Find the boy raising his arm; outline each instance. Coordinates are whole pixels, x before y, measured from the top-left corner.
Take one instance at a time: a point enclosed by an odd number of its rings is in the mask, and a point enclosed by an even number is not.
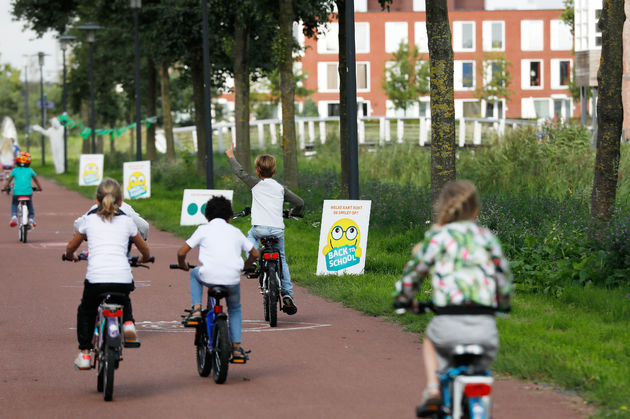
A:
[[[257,248],[262,237],[273,235],[279,239],[277,245],[282,261],[281,283],[283,303],[285,312],[291,315],[297,313],[297,307],[293,299],[292,283],[285,253],[284,237],[283,204],[285,199],[295,206],[288,214],[300,214],[305,202],[298,196],[272,178],[276,171],[275,157],[267,154],[259,155],[255,161],[257,177],[252,176],[246,172],[235,158],[233,145],[225,151],[234,174],[250,188],[252,192],[251,217],[252,228],[248,231],[248,238]]]

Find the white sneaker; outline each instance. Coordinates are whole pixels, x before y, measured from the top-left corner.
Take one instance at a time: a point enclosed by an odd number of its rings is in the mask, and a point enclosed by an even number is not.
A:
[[[91,358],[90,354],[86,354],[81,352],[80,351],[74,362],[75,369],[80,370],[86,370],[90,369],[91,365]]]
[[[133,322],[132,321],[128,321],[123,324],[123,330],[124,338],[127,340],[137,340],[137,334],[135,326]]]

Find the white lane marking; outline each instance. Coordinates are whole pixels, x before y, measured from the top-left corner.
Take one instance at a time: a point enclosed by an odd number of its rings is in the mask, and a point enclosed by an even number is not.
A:
[[[323,324],[294,321],[280,321],[278,327],[272,328],[263,320],[243,320],[243,332],[273,332],[312,329],[333,326],[330,324]],[[194,328],[184,328],[179,321],[174,320],[172,321],[140,321],[136,322],[136,327],[140,330],[146,332],[188,333],[194,332]]]

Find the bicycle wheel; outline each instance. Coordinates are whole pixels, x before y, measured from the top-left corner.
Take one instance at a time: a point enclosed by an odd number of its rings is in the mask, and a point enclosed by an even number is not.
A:
[[[20,240],[24,243],[28,242],[27,241],[27,237],[28,225],[26,224],[24,224],[20,226],[20,234],[19,232]]]
[[[267,303],[269,314],[269,320],[270,327],[277,327],[277,320],[278,304],[279,294],[278,290],[279,288],[279,284],[277,275],[275,271],[275,267],[271,266],[269,267],[268,288],[268,292],[266,293],[267,299]]]
[[[267,323],[269,320],[269,315],[268,292],[269,286],[268,281],[269,275],[267,271],[264,272],[260,274],[263,275],[262,284],[263,284],[262,293],[263,302],[264,314],[264,318]]]
[[[104,353],[104,360],[102,373],[103,375],[103,383],[104,401],[111,401],[113,397],[114,381],[114,373],[116,365],[115,355],[115,351],[113,348],[106,346]]]
[[[213,353],[213,379],[218,384],[224,383],[227,377],[231,347],[231,343],[228,331],[228,326],[226,317],[219,317],[216,321],[214,329],[215,332]]]
[[[211,353],[208,348],[209,342],[205,321],[201,321],[196,329],[196,357],[198,374],[203,377],[206,377],[210,374],[212,365]]]

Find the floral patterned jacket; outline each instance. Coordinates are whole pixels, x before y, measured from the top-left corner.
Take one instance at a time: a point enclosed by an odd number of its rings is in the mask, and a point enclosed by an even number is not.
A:
[[[485,306],[504,308],[509,307],[513,290],[512,277],[508,263],[504,256],[499,242],[490,231],[470,221],[461,221],[435,227],[426,232],[424,241],[414,249],[414,257],[405,266],[402,279],[396,283],[396,297],[409,301],[413,300],[423,280],[430,272],[433,292],[432,299],[437,307],[465,305],[473,303]]]

